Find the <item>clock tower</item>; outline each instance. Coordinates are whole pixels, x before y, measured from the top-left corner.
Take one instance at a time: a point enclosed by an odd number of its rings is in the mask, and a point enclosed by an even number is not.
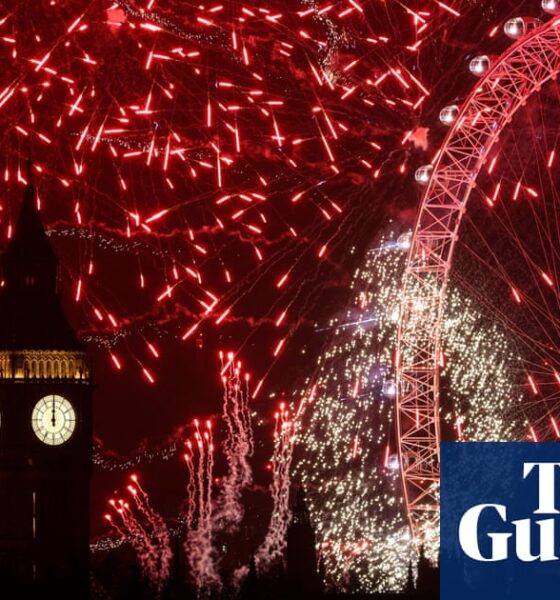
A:
[[[89,586],[89,553],[90,479],[92,466],[92,388],[88,363],[84,348],[65,317],[58,292],[58,261],[44,229],[38,209],[34,187],[30,185],[25,189],[23,202],[13,236],[0,260],[2,275],[0,291],[0,589],[18,591],[17,597],[43,597],[78,600],[87,599]]]

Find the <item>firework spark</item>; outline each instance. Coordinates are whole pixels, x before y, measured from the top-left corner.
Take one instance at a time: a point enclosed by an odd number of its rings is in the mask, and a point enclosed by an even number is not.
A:
[[[330,335],[313,379],[314,397],[307,408],[298,442],[297,474],[306,485],[324,559],[333,584],[344,589],[352,572],[357,574],[362,588],[372,591],[400,590],[405,586],[409,562],[414,560],[415,550],[410,539],[400,483],[398,450],[393,429],[393,415],[396,390],[394,375],[394,354],[400,295],[400,285],[409,237],[389,235],[368,253],[363,265],[353,276],[351,304],[345,313],[333,319],[325,329]],[[478,304],[458,286],[450,291],[444,328],[445,367],[442,374],[444,385],[441,413],[445,435],[452,439],[481,440],[517,440],[523,427],[517,410],[524,397],[517,376],[518,356],[509,332],[486,316]]]
[[[298,321],[298,284],[327,258],[351,213],[362,213],[364,194],[385,175],[403,177],[407,171],[408,149],[419,142],[415,123],[432,87],[417,67],[418,57],[443,28],[460,18],[463,2],[436,3],[427,0],[414,10],[394,0],[381,7],[350,1],[324,7],[309,1],[258,5],[235,3],[190,6],[164,1],[142,3],[102,0],[70,4],[44,0],[24,3],[0,14],[0,55],[4,64],[0,86],[0,121],[3,133],[1,170],[7,190],[26,184],[25,160],[31,153],[43,212],[64,257],[65,277],[82,320],[84,338],[102,347],[115,372],[130,372],[152,386],[158,381],[158,362],[164,354],[155,339],[163,334],[190,340],[201,328],[234,322],[257,282],[271,291],[258,318],[279,328],[269,340],[271,362],[278,360],[287,347]],[[17,210],[14,202],[1,201],[0,231],[9,238]],[[119,282],[108,276],[117,270],[123,275]]]

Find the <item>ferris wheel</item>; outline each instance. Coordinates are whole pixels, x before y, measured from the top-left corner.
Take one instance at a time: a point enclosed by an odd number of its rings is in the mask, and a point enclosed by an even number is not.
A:
[[[539,441],[560,439],[560,85],[555,81],[560,71],[560,0],[542,0],[542,8],[550,19],[516,18],[505,22],[504,33],[516,41],[500,55],[484,54],[471,59],[469,68],[476,83],[464,102],[443,107],[440,114],[441,125],[450,128],[432,162],[416,170],[416,181],[424,190],[404,273],[396,358],[398,389],[396,412],[402,479],[412,533],[418,544],[437,549],[439,516],[439,443],[446,435],[441,426],[441,408],[446,399],[440,373],[447,358],[442,329],[450,280],[476,298],[487,318],[499,322],[516,346],[515,376],[524,399],[511,408],[523,415],[519,439]]]

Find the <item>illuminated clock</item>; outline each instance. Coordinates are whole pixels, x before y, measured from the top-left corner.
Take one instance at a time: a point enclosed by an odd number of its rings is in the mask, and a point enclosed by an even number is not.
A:
[[[32,415],[32,424],[33,430],[40,441],[49,445],[60,445],[67,441],[72,435],[76,426],[76,416],[75,411],[71,403],[66,399],[59,395],[53,394],[44,397],[38,401],[33,410]]]

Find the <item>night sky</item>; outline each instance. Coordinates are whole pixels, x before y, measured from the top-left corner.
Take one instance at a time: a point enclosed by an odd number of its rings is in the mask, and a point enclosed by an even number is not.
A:
[[[462,13],[459,18],[429,1],[414,1],[414,10],[430,12],[420,51],[406,49],[416,38],[414,21],[398,2],[368,3],[363,13],[344,18],[298,16],[312,4],[294,1],[265,3],[269,13],[243,13],[244,3],[226,2],[220,10],[184,2],[158,1],[143,15],[146,3],[39,0],[5,3],[0,12],[2,72],[0,172],[5,173],[0,200],[0,234],[6,241],[20,205],[24,160],[32,156],[44,221],[62,264],[62,283],[68,315],[91,353],[95,385],[95,435],[106,456],[127,458],[142,448],[165,447],[178,429],[199,418],[217,415],[221,408],[218,351],[234,351],[252,374],[252,389],[264,379],[252,406],[257,416],[256,493],[266,507],[267,464],[272,448],[272,417],[279,399],[303,388],[329,335],[313,332],[347,301],[350,277],[374,238],[391,219],[404,229],[412,224],[419,192],[413,182],[414,169],[431,159],[445,132],[436,119],[442,105],[459,101],[473,83],[466,70],[469,58],[480,51],[499,52],[509,43],[502,35],[488,36],[507,16],[539,13],[539,2],[449,2]],[[93,483],[92,525],[95,536],[108,532],[102,517],[108,497],[123,487],[130,471],[138,472],[163,516],[174,517],[183,498],[185,469],[177,457],[123,470],[96,470]],[[370,85],[392,67],[406,70],[431,92],[415,110],[412,106],[425,94],[406,74],[407,88],[396,79]],[[310,65],[329,73],[331,85],[316,82]],[[288,312],[279,327],[275,323],[284,310]],[[180,338],[198,324],[186,341]]]

